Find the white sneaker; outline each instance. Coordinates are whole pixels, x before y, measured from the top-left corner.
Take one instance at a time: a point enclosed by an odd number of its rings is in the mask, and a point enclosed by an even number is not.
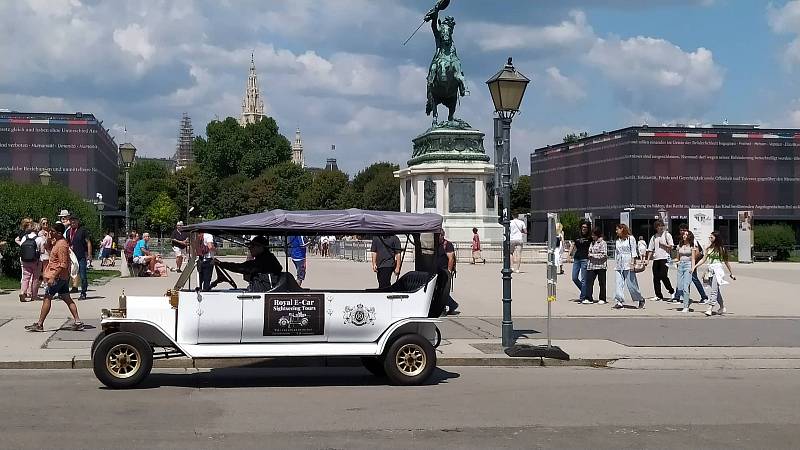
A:
[[[617,301],[613,307],[611,308],[618,309],[622,309],[624,308],[624,304],[621,302]]]
[[[586,299],[582,301],[581,304],[593,304],[592,300]]]
[[[714,308],[710,307],[704,312],[706,316],[711,317],[713,314],[713,309]]]
[[[682,308],[679,312],[686,313],[690,312],[690,309],[688,308]]]
[[[718,312],[719,315],[722,315],[727,313],[727,311],[725,307],[722,307]]]
[[[607,304],[607,302],[603,300],[599,300],[597,303],[597,304],[601,304],[602,305]]]

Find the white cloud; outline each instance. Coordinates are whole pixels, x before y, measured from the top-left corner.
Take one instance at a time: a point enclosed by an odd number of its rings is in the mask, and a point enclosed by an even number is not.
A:
[[[550,67],[545,70],[546,76],[544,79],[545,86],[548,94],[558,98],[569,102],[573,102],[584,99],[587,95],[583,88],[575,81],[563,75],[557,67]]]
[[[477,43],[482,50],[487,51],[523,49],[532,49],[554,51],[579,49],[590,45],[595,36],[592,28],[587,22],[585,12],[578,10],[574,10],[569,13],[570,18],[557,25],[553,25],[537,27],[487,23],[469,24],[472,33],[478,36]]]
[[[119,48],[124,51],[147,61],[152,57],[156,50],[154,46],[150,41],[149,32],[146,28],[142,28],[139,24],[131,24],[126,27],[121,29],[115,29],[113,32],[113,39]]]
[[[790,67],[800,62],[800,0],[793,0],[788,2],[781,7],[777,7],[770,3],[767,9],[768,22],[772,30],[776,33],[793,35],[794,37],[784,50],[783,55],[784,63]]]
[[[692,52],[687,52],[667,40],[639,36],[623,40],[617,38],[599,39],[585,57],[587,63],[599,69],[612,84],[617,96],[624,105],[634,111],[651,113],[657,116],[670,118],[701,112],[706,109],[723,84],[725,72],[715,62],[711,51],[701,47]]]

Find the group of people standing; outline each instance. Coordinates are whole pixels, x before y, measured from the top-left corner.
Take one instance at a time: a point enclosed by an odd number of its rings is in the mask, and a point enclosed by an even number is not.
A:
[[[615,228],[614,256],[615,276],[614,309],[625,308],[625,289],[635,306],[641,309],[645,307],[645,299],[639,286],[636,274],[643,272],[652,261],[653,300],[682,303],[682,312],[687,313],[691,311],[690,287],[693,283],[701,297],[700,303],[708,304],[705,315],[723,314],[727,312],[723,302],[721,287],[729,282],[725,280],[725,268],[732,280],[736,279],[733,275],[722,237],[717,231],[711,233],[705,246],[696,240],[686,223],[681,225],[679,238],[675,241],[661,220],[656,220],[655,225],[656,232],[647,244],[641,236],[637,242],[626,224],[618,224]],[[584,220],[579,223],[579,235],[569,250],[573,260],[571,279],[580,292],[577,302],[584,304],[606,304],[606,274],[608,266],[608,246],[599,227],[592,228],[590,221]],[[558,223],[556,264],[561,266],[564,239],[562,228]],[[708,296],[697,274],[697,269],[705,263],[709,264],[706,277],[710,290]],[[674,289],[669,276],[669,267],[674,264],[677,270],[676,285]],[[595,279],[599,285],[598,299],[594,299],[594,289]],[[662,285],[671,296],[663,297]]]

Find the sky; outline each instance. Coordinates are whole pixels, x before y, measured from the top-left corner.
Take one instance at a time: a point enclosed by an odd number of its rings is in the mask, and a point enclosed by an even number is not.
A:
[[[0,40],[0,108],[29,112],[82,112],[95,114],[120,142],[133,141],[141,156],[170,157],[174,152],[182,112],[190,114],[197,134],[204,134],[206,124],[216,118],[239,117],[252,51],[268,116],[275,118],[283,134],[293,141],[295,128],[301,128],[307,165],[324,166],[326,157],[337,157],[339,167],[352,175],[372,162],[389,161],[405,166],[411,154],[411,140],[431,126],[424,111],[426,74],[435,46],[429,26],[424,26],[406,46],[401,45],[421,21],[434,0],[151,0],[147,1],[29,0],[4,3],[0,24],[6,38]],[[532,80],[512,129],[512,154],[520,159],[521,173],[529,173],[528,159],[532,149],[560,142],[566,133],[586,131],[592,134],[633,125],[740,123],[754,123],[766,127],[799,127],[800,119],[800,1],[723,0],[452,0],[444,14],[456,17],[454,38],[467,80],[469,95],[461,99],[456,115],[489,134],[486,145],[491,154],[492,106],[485,83],[512,55],[516,68]]]

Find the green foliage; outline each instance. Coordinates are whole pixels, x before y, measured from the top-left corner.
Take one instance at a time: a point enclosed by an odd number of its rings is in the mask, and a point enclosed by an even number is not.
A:
[[[207,138],[199,137],[195,139],[194,147],[196,162],[202,171],[213,178],[222,179],[238,174],[242,174],[252,179],[258,176],[266,169],[278,163],[289,160],[291,156],[291,147],[289,141],[278,133],[278,128],[273,118],[265,118],[258,122],[241,127],[235,118],[229,117],[222,121],[213,121],[208,124],[206,130]]]
[[[578,141],[581,139],[588,137],[588,133],[586,132],[581,132],[579,133],[570,133],[564,136],[563,141],[565,143],[573,143]]]
[[[67,209],[74,215],[80,218],[83,226],[87,228],[90,238],[97,242],[101,236],[100,231],[99,217],[96,207],[92,204],[85,201],[67,187],[56,184],[45,186],[34,184],[19,184],[7,181],[0,181],[0,237],[0,241],[7,241],[8,245],[3,254],[3,273],[7,274],[18,275],[20,271],[18,257],[18,247],[14,242],[22,218],[29,217],[38,222],[40,218],[47,217],[52,224],[58,220],[57,215],[61,209]]]
[[[519,214],[525,214],[530,212],[531,202],[530,177],[527,175],[520,175],[517,187],[513,189],[511,193],[512,215],[516,216]]]
[[[360,207],[364,209],[374,210],[399,211],[399,199],[400,181],[392,174],[400,167],[396,164],[385,162],[380,162],[371,165],[359,172],[354,178],[352,184],[353,191],[352,195],[353,199],[352,203],[353,207]]]
[[[577,238],[579,233],[579,225],[581,218],[578,214],[572,211],[568,211],[559,214],[559,221],[562,225],[564,234],[566,240],[573,240]]]
[[[299,208],[298,201],[301,193],[310,186],[313,178],[312,174],[292,162],[283,162],[272,167],[250,183],[248,195],[248,209],[254,212],[276,209],[294,210]]]
[[[773,224],[769,225],[756,225],[754,228],[754,247],[755,251],[773,251],[777,252],[777,259],[782,260],[787,259],[796,244],[795,235],[791,227],[786,224]]]
[[[388,162],[379,162],[371,165],[362,170],[353,178],[352,185],[354,189],[359,192],[363,192],[367,184],[379,175],[387,173],[392,173],[395,171],[399,170],[399,166],[396,164]]]
[[[353,191],[349,184],[348,176],[340,171],[322,171],[315,174],[309,186],[299,195],[298,204],[301,209],[336,209],[354,207],[350,202],[354,197]]]
[[[147,209],[147,223],[151,230],[158,230],[160,236],[172,229],[179,218],[179,209],[175,203],[166,192],[160,192]]]

